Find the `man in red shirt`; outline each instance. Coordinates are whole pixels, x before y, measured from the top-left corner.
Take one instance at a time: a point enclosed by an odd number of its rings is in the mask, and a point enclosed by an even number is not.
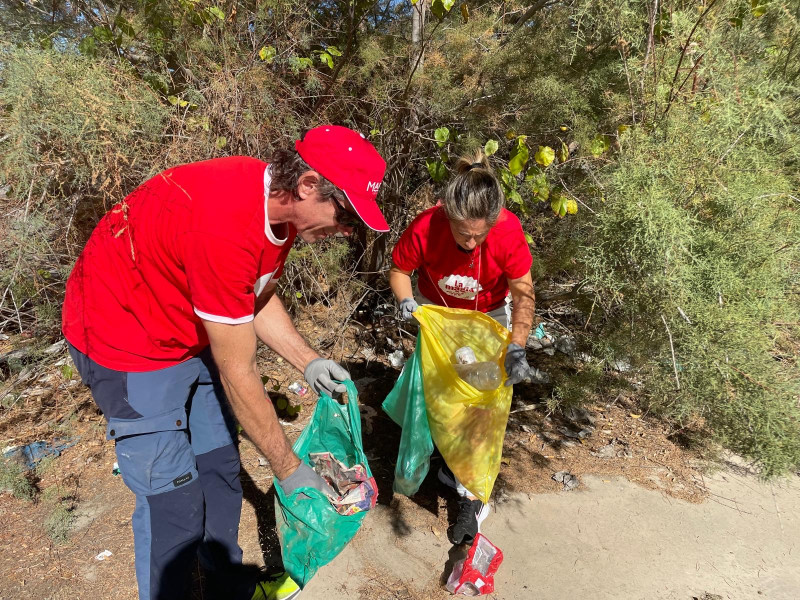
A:
[[[139,597],[143,600],[183,598],[196,556],[228,599],[292,598],[300,591],[288,577],[269,582],[246,581],[240,574],[242,552],[237,543],[242,497],[234,417],[270,463],[277,481],[286,493],[306,486],[329,492],[326,483],[294,454],[264,389],[255,357],[259,339],[299,370],[318,393],[336,394],[345,391],[341,381],[351,378],[343,367],[318,355],[298,333],[275,289],[295,236],[309,243],[337,234],[349,235],[361,221],[377,231],[389,231],[376,201],[386,164],[365,137],[345,127],[327,125],[311,129],[293,150],[278,151],[268,164],[250,157],[230,157],[181,165],[149,179],[104,216],[90,237],[67,282],[62,325],[74,361],[107,420],[107,439],[113,439],[123,480],[136,496],[133,525]]]

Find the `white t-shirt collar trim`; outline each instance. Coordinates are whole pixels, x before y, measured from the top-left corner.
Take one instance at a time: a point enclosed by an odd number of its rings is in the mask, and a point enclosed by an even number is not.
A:
[[[268,240],[273,244],[277,246],[282,246],[287,241],[288,237],[282,239],[278,239],[273,232],[269,222],[268,209],[268,204],[271,180],[271,172],[270,174],[271,165],[268,165],[264,172],[264,204],[265,226],[265,234]]]

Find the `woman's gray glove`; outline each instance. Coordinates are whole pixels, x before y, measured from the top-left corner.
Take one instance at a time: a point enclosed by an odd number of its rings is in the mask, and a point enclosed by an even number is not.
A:
[[[298,488],[309,487],[313,488],[325,494],[330,497],[336,498],[338,496],[328,483],[309,466],[302,461],[297,469],[290,475],[282,480],[277,480],[283,492],[288,496]],[[302,496],[308,498],[307,494],[299,494]]]
[[[319,394],[324,392],[331,396],[346,392],[346,386],[341,382],[351,379],[349,372],[340,365],[332,360],[320,358],[316,358],[309,363],[305,368],[304,373],[304,378],[315,391]]]
[[[504,386],[511,386],[522,381],[530,378],[530,367],[527,361],[526,352],[524,348],[517,344],[513,343],[508,345],[504,365],[508,377]]]
[[[409,321],[412,317],[412,313],[418,308],[418,304],[413,298],[409,297],[404,299],[400,302],[399,307],[400,317],[404,320]]]

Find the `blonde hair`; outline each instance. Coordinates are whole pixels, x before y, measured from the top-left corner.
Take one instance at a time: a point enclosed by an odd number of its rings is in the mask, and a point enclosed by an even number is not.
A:
[[[454,167],[456,174],[450,181],[446,189],[443,203],[448,219],[457,221],[485,219],[491,226],[496,222],[505,203],[503,192],[485,154],[479,150],[474,155],[462,156],[458,159]]]

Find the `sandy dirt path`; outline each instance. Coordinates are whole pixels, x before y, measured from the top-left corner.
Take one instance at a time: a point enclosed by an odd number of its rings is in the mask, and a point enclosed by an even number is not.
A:
[[[496,578],[495,599],[682,599],[701,598],[795,600],[800,597],[800,480],[797,476],[767,485],[746,474],[727,469],[705,478],[711,496],[700,505],[680,501],[623,480],[587,476],[580,490],[552,494],[516,495],[496,507],[484,525],[484,533],[504,551],[505,559]],[[450,596],[437,585],[452,548],[443,534],[431,527],[404,531],[394,510],[380,505],[351,545],[311,581],[302,596],[304,600],[334,600],[358,598],[444,598]]]

